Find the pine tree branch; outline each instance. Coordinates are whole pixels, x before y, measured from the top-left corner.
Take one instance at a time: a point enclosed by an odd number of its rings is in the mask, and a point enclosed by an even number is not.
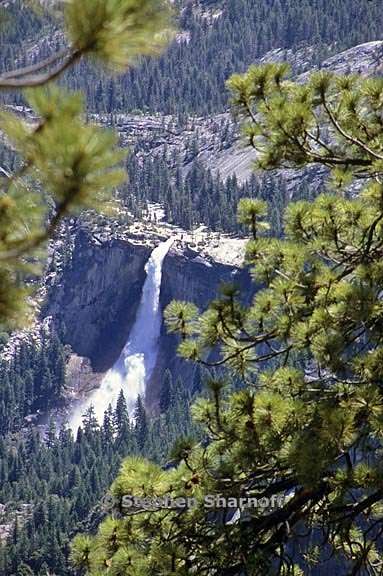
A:
[[[5,80],[17,78],[21,76],[29,76],[29,75],[43,70],[56,63],[66,57],[68,57],[68,47],[53,55],[52,55],[43,61],[27,66],[22,68],[9,71],[0,74],[0,83]]]
[[[363,500],[355,504],[349,505],[344,505],[343,510],[347,512],[349,510],[350,512],[345,514],[341,517],[338,517],[331,521],[331,523],[337,523],[341,522],[345,520],[353,520],[359,515],[376,503],[383,499],[383,489],[381,489],[367,497]]]
[[[315,136],[315,135],[308,131],[305,131],[305,135],[306,133],[308,137],[314,141],[319,145],[326,150],[328,154],[333,154],[333,150],[321,139],[320,139],[319,135]],[[319,132],[319,126],[317,126],[318,130],[318,134]]]
[[[375,220],[372,224],[369,229],[367,241],[366,245],[363,251],[363,257],[367,256],[371,248],[373,240],[374,233],[379,223],[382,221],[383,217],[383,211]],[[363,237],[363,242],[364,240],[365,234]]]
[[[67,213],[70,205],[73,201],[77,191],[69,194],[57,208],[54,216],[45,231],[38,235],[26,241],[19,247],[4,252],[0,252],[0,262],[4,262],[16,259],[26,255],[29,252],[37,249],[55,233],[62,219]]]
[[[293,497],[285,506],[273,512],[264,518],[260,519],[254,523],[254,529],[259,535],[261,532],[266,533],[271,529],[286,521],[290,521],[292,525],[291,518],[296,512],[301,512],[306,505],[310,503],[317,503],[327,494],[332,490],[328,482],[322,482],[318,487],[311,490],[307,489],[304,489]]]
[[[3,76],[0,76],[0,89],[10,89],[17,88],[15,89],[34,87],[42,86],[54,80],[81,58],[83,51],[81,50],[74,50],[64,59],[62,63],[53,70],[39,75],[25,76],[25,78],[21,78],[15,77],[7,78]]]
[[[322,101],[322,102],[328,116],[332,124],[341,135],[348,141],[362,149],[371,156],[379,160],[383,160],[383,155],[379,154],[367,146],[367,144],[357,138],[352,136],[345,131],[340,124],[336,118],[334,114],[327,103],[324,95]]]
[[[199,359],[198,362],[206,366],[211,367],[216,367],[221,366],[233,359],[239,356],[244,352],[256,347],[256,343],[252,343],[252,344],[239,349],[235,352],[216,362],[210,362]],[[282,350],[268,354],[261,355],[256,357],[251,360],[251,362],[256,363],[263,362],[274,358],[286,353],[291,350],[292,346],[288,346]]]

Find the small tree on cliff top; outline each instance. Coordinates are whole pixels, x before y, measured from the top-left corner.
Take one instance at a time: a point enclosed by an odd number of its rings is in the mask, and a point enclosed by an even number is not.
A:
[[[114,133],[85,122],[83,101],[79,94],[71,94],[50,84],[84,57],[101,62],[111,70],[122,72],[141,56],[156,54],[169,40],[170,14],[167,0],[68,0],[55,3],[54,12],[63,23],[66,35],[64,48],[44,60],[23,68],[0,72],[0,89],[4,91],[27,89],[24,95],[37,117],[36,122],[26,122],[8,109],[0,112],[0,129],[9,145],[18,155],[18,169],[13,173],[2,172],[0,188],[0,326],[13,327],[25,321],[28,310],[26,297],[28,293],[23,279],[32,269],[27,268],[25,256],[38,256],[37,251],[56,230],[61,220],[69,211],[83,207],[90,207],[104,210],[111,206],[109,192],[125,178],[124,171],[119,168],[125,154],[117,148],[117,139]],[[55,206],[50,206],[44,193],[48,193]]]
[[[194,496],[199,505],[188,510],[142,511],[134,516],[107,518],[91,542],[80,536],[73,545],[73,560],[90,574],[159,575],[230,575],[301,574],[310,566],[339,559],[346,574],[382,574],[383,480],[382,451],[383,429],[383,181],[383,80],[316,74],[303,85],[288,80],[284,65],[254,67],[229,81],[236,111],[241,117],[249,143],[259,151],[259,168],[301,167],[314,163],[329,168],[338,193],[319,196],[313,203],[299,202],[289,205],[285,217],[285,240],[264,237],[265,205],[258,201],[242,200],[239,209],[240,218],[251,230],[246,259],[255,280],[261,285],[250,306],[242,306],[237,289],[229,287],[202,313],[189,303],[173,302],[166,311],[168,328],[182,336],[179,351],[185,358],[210,366],[224,365],[247,380],[248,386],[227,398],[223,383],[212,381],[209,399],[200,399],[194,407],[194,418],[204,427],[207,441],[202,444],[179,443],[176,468],[166,471],[146,461],[127,459],[111,489],[117,499],[124,494]],[[252,508],[235,515],[228,510],[212,512],[203,505],[206,494],[241,497],[285,497],[283,505],[273,509]],[[358,197],[345,198],[343,184],[360,181],[364,188]],[[210,362],[212,348],[220,355]],[[328,574],[334,568],[325,564]]]

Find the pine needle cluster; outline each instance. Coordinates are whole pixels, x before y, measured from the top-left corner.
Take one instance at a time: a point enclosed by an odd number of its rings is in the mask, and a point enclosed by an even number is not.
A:
[[[308,567],[325,563],[326,573],[332,573],[334,562],[340,562],[349,574],[382,573],[383,481],[382,453],[383,433],[383,343],[383,180],[382,80],[317,74],[301,85],[288,79],[284,65],[266,65],[230,79],[234,108],[241,118],[247,139],[259,152],[258,168],[269,169],[284,166],[299,168],[313,163],[328,167],[336,186],[333,193],[320,195],[314,202],[291,203],[285,214],[285,238],[274,238],[267,234],[266,207],[259,200],[242,200],[238,217],[251,234],[245,259],[258,288],[250,305],[244,305],[238,288],[227,285],[205,311],[185,302],[172,302],[164,315],[170,331],[180,334],[179,352],[188,359],[212,368],[225,367],[248,385],[228,396],[221,381],[211,383],[208,396],[198,400],[193,409],[194,419],[205,429],[204,443],[179,443],[175,467],[165,471],[146,462],[127,461],[111,490],[116,497],[127,493],[181,496],[194,495],[198,506],[184,510],[138,511],[135,516],[109,518],[90,543],[80,535],[73,544],[73,562],[89,574],[158,575],[284,575],[308,573]],[[205,495],[283,498],[277,508],[207,509],[204,505]],[[360,179],[363,185],[360,195],[348,194],[345,185]]]

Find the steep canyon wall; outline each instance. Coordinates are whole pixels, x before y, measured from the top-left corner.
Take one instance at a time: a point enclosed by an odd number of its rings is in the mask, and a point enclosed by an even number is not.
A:
[[[80,230],[77,234],[71,261],[65,268],[58,286],[53,290],[43,314],[51,316],[63,335],[64,343],[69,344],[76,355],[88,358],[95,373],[105,373],[118,359],[127,341],[136,316],[146,275],[145,266],[153,248],[161,239],[154,237],[141,240],[112,238],[102,242],[91,233]],[[202,310],[216,294],[220,283],[235,282],[243,286],[250,284],[247,271],[238,268],[238,255],[233,259],[235,266],[230,263],[230,241],[226,246],[225,262],[201,255],[198,251],[189,249],[187,245],[178,240],[164,260],[160,299],[161,311],[174,299],[193,301]],[[146,403],[149,408],[156,411],[158,405],[159,393],[164,371],[169,368],[175,377],[182,376],[186,386],[191,386],[194,366],[176,356],[177,337],[167,334],[164,324],[161,329],[157,362],[147,387]],[[95,378],[95,385],[99,384],[99,378]]]

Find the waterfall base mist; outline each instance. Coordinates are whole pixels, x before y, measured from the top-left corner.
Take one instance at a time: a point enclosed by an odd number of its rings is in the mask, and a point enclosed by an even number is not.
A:
[[[94,407],[95,415],[99,423],[103,421],[104,413],[110,403],[114,408],[121,390],[122,390],[128,405],[128,409],[131,415],[138,395],[145,396],[145,385],[152,373],[156,363],[158,348],[158,342],[161,330],[162,320],[161,311],[159,307],[163,261],[174,240],[171,238],[154,249],[145,267],[147,275],[143,288],[140,303],[135,321],[127,342],[117,362],[107,373],[103,379],[99,388],[93,391],[86,400],[74,409],[69,422],[69,426],[75,433],[81,424],[83,415],[90,406]]]

